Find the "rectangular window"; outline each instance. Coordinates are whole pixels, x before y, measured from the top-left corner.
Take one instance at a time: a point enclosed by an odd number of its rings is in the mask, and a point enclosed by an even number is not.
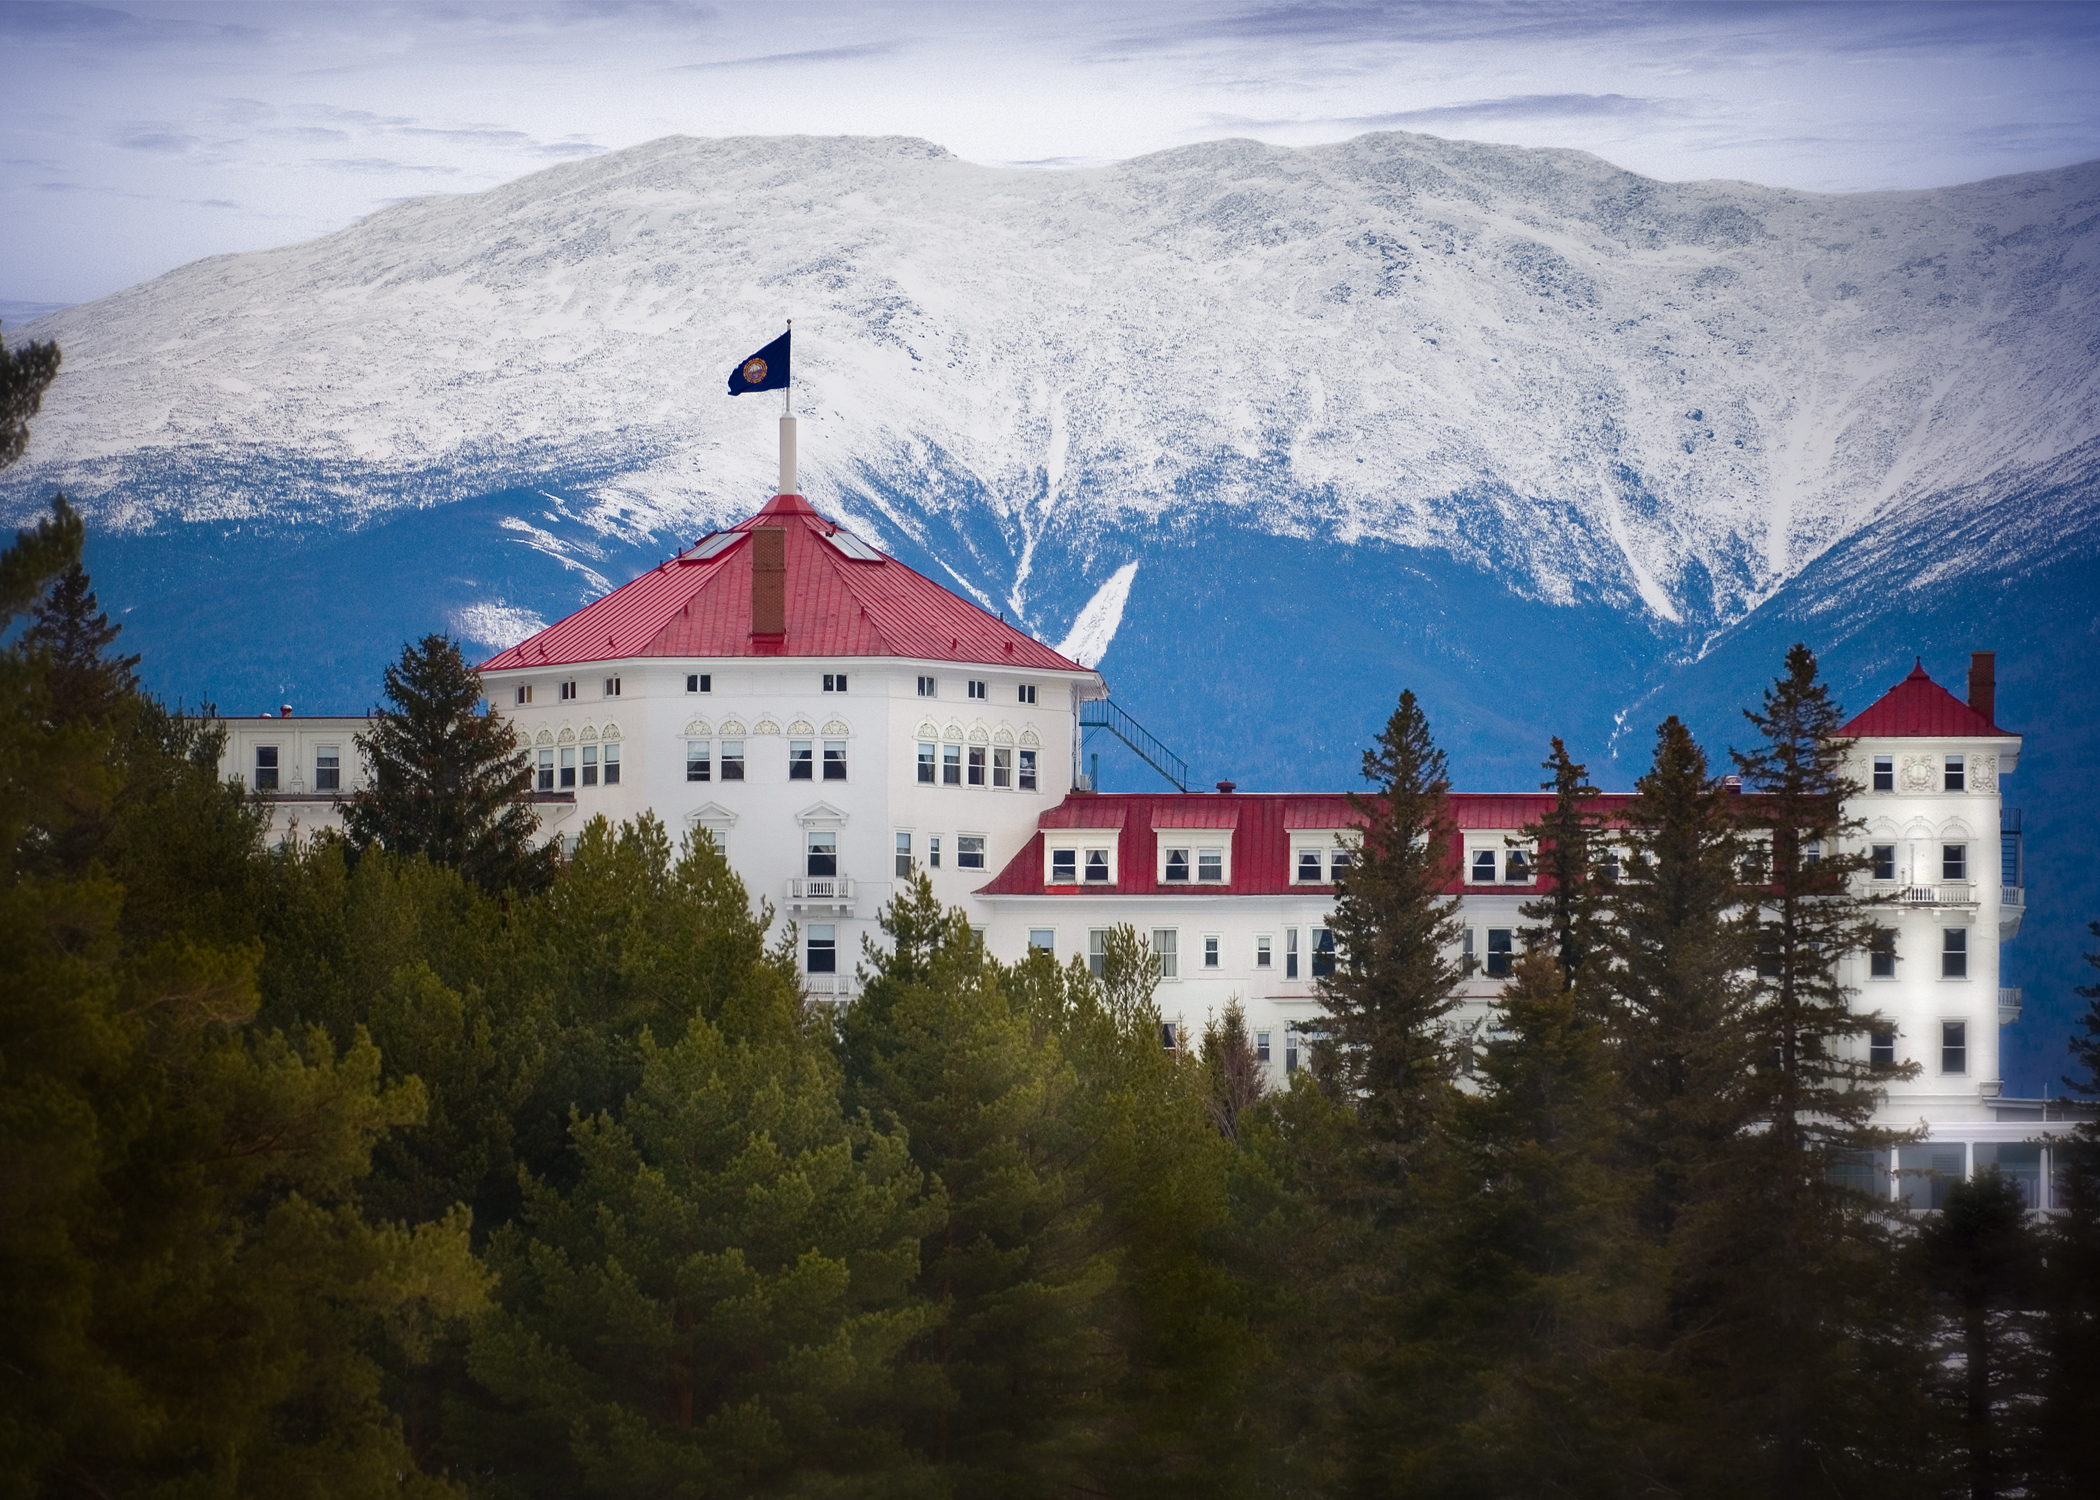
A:
[[[554,753],[551,748],[539,750],[537,754],[537,766],[536,789],[541,792],[552,792],[554,788]]]
[[[621,677],[615,676],[604,679],[602,696],[609,698],[621,696]]]
[[[980,835],[958,835],[956,842],[957,868],[983,870],[985,866],[985,837]]]
[[[1085,881],[1090,884],[1110,884],[1110,870],[1109,853],[1108,849],[1089,849],[1085,851]]]
[[[604,784],[608,786],[621,784],[621,747],[615,743],[604,745],[602,751],[604,778]]]
[[[254,789],[259,792],[279,790],[279,748],[275,746],[257,746],[255,752]]]
[[[1892,792],[1894,788],[1894,757],[1890,755],[1878,755],[1873,758],[1872,781],[1872,790],[1878,792]]]
[[[1942,880],[1952,882],[1964,882],[1968,880],[1966,852],[1966,844],[1944,844],[1942,848]]]
[[[711,693],[711,674],[688,674],[686,681],[686,692],[691,693]]]
[[[576,787],[577,763],[575,747],[565,747],[560,750],[560,775],[559,786],[561,790],[572,790]]]
[[[968,698],[975,700],[983,700],[987,698],[987,683],[981,680],[968,680]]]
[[[1608,883],[1615,883],[1621,878],[1622,870],[1621,856],[1617,848],[1608,848],[1600,856],[1596,867],[1599,878]]]
[[[833,878],[838,874],[837,833],[829,831],[821,832],[806,832],[806,876],[813,878]]]
[[[992,782],[995,789],[1013,789],[1013,753],[1010,748],[994,747],[992,754]]]
[[[954,744],[945,744],[943,748],[942,779],[943,784],[949,786],[961,786],[961,746]]]
[[[917,742],[917,780],[919,784],[932,785],[936,783],[936,745],[931,742]]]
[[[1037,686],[1030,684],[1023,684],[1018,687],[1018,703],[1025,705],[1034,705],[1038,702],[1037,693]]]
[[[1018,752],[1019,765],[1018,770],[1018,790],[1032,792],[1037,791],[1037,751],[1030,749],[1023,749]]]
[[[1324,927],[1312,928],[1311,974],[1315,978],[1333,975],[1336,965],[1336,945],[1332,929]]]
[[[582,748],[582,784],[588,788],[599,784],[598,746],[585,744]]]
[[[1220,967],[1220,938],[1212,934],[1203,938],[1203,967],[1207,969],[1216,969]]]
[[[822,678],[822,691],[826,693],[845,693],[847,689],[847,674],[841,673],[825,673]]]
[[[1337,847],[1330,854],[1330,881],[1339,881],[1344,878],[1352,863],[1352,851],[1345,847]]]
[[[1177,1043],[1176,1028],[1175,1023],[1163,1022],[1161,1026],[1161,1033],[1163,1050],[1173,1051]]]
[[[1513,960],[1513,929],[1486,929],[1486,959],[1485,972],[1490,977],[1507,977],[1511,972]]]
[[[1105,977],[1107,940],[1109,935],[1107,929],[1090,929],[1088,935],[1088,961],[1090,972],[1097,978]]]
[[[1496,856],[1493,850],[1474,850],[1471,857],[1470,880],[1474,883],[1494,883],[1496,879]]]
[[[1299,849],[1296,854],[1296,883],[1323,883],[1322,874],[1322,851],[1315,849]]]
[[[987,754],[986,747],[972,745],[968,751],[968,785],[975,787],[983,787],[986,783],[986,772]]]
[[[1870,1066],[1878,1068],[1892,1068],[1896,1065],[1895,1032],[1878,1030],[1870,1033],[1869,1044],[1869,1056]]]
[[[917,677],[917,696],[924,698],[937,698],[937,679],[932,676],[922,675]]]
[[[719,774],[723,782],[745,780],[744,742],[739,740],[726,740],[721,742]]]
[[[319,746],[316,751],[315,787],[317,791],[340,791],[340,746]]]
[[[1943,930],[1942,961],[1942,978],[1966,978],[1968,971],[1967,931],[1963,928],[1948,928]]]
[[[1055,929],[1036,928],[1028,931],[1028,946],[1030,950],[1037,950],[1054,953],[1055,949]]]
[[[710,744],[709,740],[688,740],[686,762],[686,781],[691,782],[707,782],[711,780],[711,765]]]
[[[1197,868],[1197,877],[1200,883],[1222,883],[1224,878],[1223,873],[1223,851],[1219,849],[1203,849],[1198,851]]]
[[[814,780],[813,742],[805,740],[791,740],[789,744],[788,777],[790,781]]]
[[[1870,936],[1869,947],[1870,976],[1876,978],[1894,978],[1896,974],[1896,931],[1888,928],[1876,928]]]
[[[1178,929],[1154,929],[1151,934],[1153,955],[1158,975],[1164,979],[1178,978]]]
[[[1977,1170],[1996,1165],[2002,1180],[2012,1185],[2020,1194],[2023,1205],[2029,1212],[2041,1210],[2041,1148],[2037,1144],[2019,1143],[1979,1143],[1972,1147]]]
[[[1255,1052],[1256,1060],[1263,1064],[1268,1064],[1271,1060],[1271,1032],[1264,1030],[1258,1030],[1255,1034]]]
[[[1531,879],[1531,858],[1528,851],[1521,849],[1512,849],[1507,852],[1504,879],[1505,883],[1529,883]]]
[[[515,691],[515,703],[520,706],[529,705],[532,701],[532,687],[528,685],[519,685]]]
[[[1190,864],[1188,849],[1170,849],[1165,852],[1165,861],[1162,879],[1167,883],[1187,883],[1190,877]]]
[[[823,780],[828,781],[845,781],[847,777],[847,741],[823,741]]]
[[[895,854],[894,873],[899,879],[909,878],[913,872],[912,845],[912,835],[908,832],[897,832],[895,836]]]
[[[807,951],[807,972],[811,974],[836,974],[837,968],[836,927],[832,924],[813,924],[808,928]]]
[[[1959,792],[1965,790],[1965,758],[1961,755],[1947,755],[1944,764],[1944,790],[1951,792]]]
[[[1296,1073],[1299,1066],[1299,1033],[1295,1026],[1287,1026],[1285,1040],[1285,1070],[1287,1075]]]
[[[927,843],[929,868],[936,869],[941,868],[941,841],[939,836],[929,836]]]
[[[1469,978],[1476,967],[1475,942],[1475,930],[1468,926],[1462,932],[1461,974]]]
[[[1077,863],[1077,850],[1059,849],[1051,852],[1051,883],[1065,885],[1078,884]]]
[[[1292,928],[1285,931],[1285,979],[1296,980],[1299,976],[1299,929]]]
[[[1967,1073],[1966,1021],[1942,1021],[1941,1026],[1942,1035],[1941,1052],[1941,1073],[1958,1075]]]
[[[559,697],[561,701],[573,701],[577,696],[577,690],[578,684],[573,679],[559,684]]]
[[[1872,878],[1876,881],[1891,882],[1896,879],[1896,846],[1892,844],[1876,844],[1871,846]]]
[[[1899,1189],[1906,1207],[1914,1211],[1938,1210],[1943,1208],[1948,1187],[1964,1178],[1965,1146],[1958,1142],[1932,1142],[1898,1147],[1898,1165],[1902,1174]]]
[[[1272,936],[1264,934],[1255,938],[1255,966],[1259,969],[1268,969],[1272,967]]]

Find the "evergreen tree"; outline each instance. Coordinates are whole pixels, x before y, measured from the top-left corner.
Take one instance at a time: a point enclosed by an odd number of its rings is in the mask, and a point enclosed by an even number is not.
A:
[[[2045,1459],[2042,1492],[2052,1495],[2083,1496],[2100,1491],[2100,1446],[2093,1438],[2100,1429],[2100,1119],[2089,1115],[2067,1133],[2051,1140],[2054,1210],[2045,1228],[2044,1324],[2045,1398],[2042,1416]],[[2070,1089],[2091,1099],[2100,1099],[2100,982],[2075,989],[2089,1003],[2068,1043],[2079,1072],[2063,1077]],[[2100,949],[2082,955],[2088,964],[2100,970]],[[2100,922],[2090,922],[2089,932],[2100,940]]]
[[[57,344],[32,342],[9,351],[0,340],[0,468],[5,468],[21,456],[28,441],[28,421],[39,412],[43,393],[58,373],[61,357]]]
[[[85,570],[76,561],[59,576],[38,604],[22,640],[30,650],[45,652],[53,718],[60,724],[88,720],[106,721],[135,694],[138,686],[134,671],[141,658],[136,655],[115,657],[105,655],[122,631],[101,611]]]
[[[400,857],[419,854],[456,869],[490,893],[537,890],[550,878],[557,852],[552,843],[533,848],[538,823],[525,798],[533,790],[529,750],[518,745],[514,726],[496,714],[479,712],[483,686],[453,641],[439,634],[405,646],[400,661],[385,670],[385,695],[394,708],[373,710],[371,730],[355,740],[372,773],[368,785],[345,800],[344,832],[353,853],[377,845]]]
[[[1560,737],[1552,737],[1549,758],[1541,764],[1552,776],[1540,786],[1554,793],[1554,805],[1542,820],[1521,829],[1522,837],[1537,848],[1538,873],[1545,883],[1540,897],[1521,906],[1521,914],[1540,925],[1525,934],[1535,947],[1542,938],[1550,941],[1566,989],[1573,989],[1578,971],[1598,946],[1600,888],[1596,861],[1603,848],[1603,814],[1594,806],[1601,793],[1587,781],[1586,766],[1573,761]]]
[[[1201,1040],[1200,1058],[1206,1082],[1206,1099],[1212,1120],[1222,1135],[1236,1141],[1240,1116],[1259,1103],[1268,1091],[1264,1077],[1265,1069],[1248,1034],[1243,1007],[1236,996],[1229,999],[1220,1017],[1207,1024]]]

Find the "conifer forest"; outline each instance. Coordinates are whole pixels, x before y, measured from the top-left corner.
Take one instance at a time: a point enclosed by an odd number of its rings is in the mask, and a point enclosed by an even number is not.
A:
[[[803,996],[793,950],[704,836],[676,844],[658,822],[588,826],[568,855],[534,849],[514,799],[526,764],[453,644],[435,636],[405,649],[366,747],[377,771],[341,838],[266,839],[267,810],[218,775],[215,721],[147,697],[79,560],[83,523],[62,501],[0,558],[0,1495],[41,1497],[721,1497],[1657,1497],[2094,1496],[2100,1482],[2100,1128],[2058,1151],[2060,1213],[2038,1218],[1988,1169],[1918,1215],[1869,1192],[1859,1159],[1900,1139],[1867,1123],[1881,1076],[1853,1044],[1869,1023],[1835,975],[1869,923],[1840,839],[1843,717],[1802,646],[1780,663],[1731,755],[1667,719],[1610,854],[1583,770],[1557,741],[1540,745],[1555,811],[1533,833],[1548,873],[1498,1026],[1467,1039],[1445,1024],[1461,974],[1445,883],[1446,763],[1411,693],[1364,756],[1363,845],[1338,894],[1327,1029],[1285,1091],[1267,1089],[1235,1013],[1170,1048],[1145,943],[1125,928],[1100,963],[997,962],[921,879],[886,907],[854,1000],[836,1012]],[[7,358],[7,433],[24,433],[57,357],[32,345]],[[2100,1092],[2100,974],[2074,1052],[2087,1093]]]

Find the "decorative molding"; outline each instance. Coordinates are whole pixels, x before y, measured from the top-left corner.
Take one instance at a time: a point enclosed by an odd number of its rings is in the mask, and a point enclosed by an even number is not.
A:
[[[834,718],[824,724],[821,733],[827,737],[842,738],[852,735],[849,727],[844,721]]]
[[[578,739],[584,742],[595,742],[598,738],[598,733],[595,727],[587,725],[579,732]]]
[[[714,802],[710,802],[687,814],[686,821],[689,826],[702,826],[719,831],[725,831],[739,820],[737,813]]]
[[[755,736],[778,736],[781,732],[778,723],[769,718],[762,718],[755,726],[752,732]]]
[[[703,738],[710,737],[714,732],[709,722],[703,718],[696,718],[688,721],[683,731],[684,738]]]
[[[796,821],[806,830],[826,831],[842,828],[849,816],[846,812],[826,802],[820,801],[796,814]]]
[[[745,735],[747,731],[744,724],[739,719],[731,718],[723,722],[720,728],[721,735],[731,738],[739,738]]]
[[[565,745],[576,743],[576,735],[570,727],[564,725],[557,736],[557,743]]]
[[[552,731],[543,727],[535,737],[533,744],[550,746],[555,743]]]
[[[965,737],[962,725],[958,722],[951,721],[946,727],[943,734],[945,740],[961,743]]]
[[[915,735],[919,740],[926,741],[937,740],[941,737],[939,727],[931,721],[922,721],[918,727]]]
[[[1997,790],[1997,756],[1993,754],[1984,754],[1971,757],[1971,784],[1978,792],[1991,792]]]
[[[972,725],[968,732],[968,742],[977,745],[986,745],[990,743],[990,732],[981,722]]]
[[[1023,748],[1039,748],[1041,742],[1034,728],[1024,728],[1020,736],[1019,743]]]
[[[1940,768],[1934,756],[1913,754],[1903,757],[1899,780],[1900,789],[1910,792],[1928,792],[1938,789],[1940,782]]]
[[[994,730],[992,741],[995,745],[1004,746],[1011,746],[1014,742],[1014,736],[1010,727],[1002,724]]]
[[[796,719],[788,725],[787,734],[794,736],[810,736],[816,733],[811,723],[805,719]]]
[[[621,728],[616,722],[607,722],[601,732],[601,739],[610,742],[621,740]]]

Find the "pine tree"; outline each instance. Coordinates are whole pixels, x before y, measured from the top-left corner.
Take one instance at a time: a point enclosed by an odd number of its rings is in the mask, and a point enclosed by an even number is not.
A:
[[[2043,1494],[2081,1497],[2100,1491],[2100,1445],[2093,1437],[2100,1429],[2100,1118],[2088,1117],[2049,1144],[2053,1165],[2053,1213],[2045,1229],[2044,1327],[2045,1401],[2042,1416],[2045,1457]],[[2063,1078],[2072,1091],[2100,1100],[2100,982],[2075,989],[2089,1003],[2068,1043],[2079,1072]],[[2088,964],[2100,970],[2100,948],[2082,955]],[[2090,922],[2089,932],[2100,940],[2100,922]]]
[[[28,421],[39,412],[43,393],[56,376],[62,359],[57,344],[32,342],[8,351],[0,340],[0,470],[14,462],[25,449],[28,438]]]
[[[1561,972],[1563,988],[1573,989],[1579,971],[1598,945],[1600,887],[1595,862],[1601,850],[1603,815],[1594,804],[1602,794],[1587,781],[1586,766],[1573,761],[1560,737],[1552,737],[1550,756],[1542,765],[1552,776],[1540,786],[1554,793],[1554,805],[1542,820],[1521,829],[1522,837],[1537,848],[1538,873],[1545,883],[1541,896],[1520,906],[1521,914],[1540,925],[1526,933],[1533,943],[1548,938]]]
[[[136,694],[138,655],[115,657],[105,655],[122,630],[100,611],[86,571],[76,561],[52,584],[36,608],[22,640],[30,650],[46,653],[53,717],[60,724],[86,720],[107,721],[119,706]]]
[[[533,849],[537,820],[524,799],[532,787],[529,751],[519,747],[512,724],[493,713],[477,712],[483,696],[479,676],[466,664],[456,643],[439,634],[405,647],[400,661],[385,671],[385,694],[394,707],[373,712],[371,730],[355,740],[371,771],[370,784],[346,800],[345,834],[354,851],[377,845],[400,857],[419,854],[456,869],[489,892],[535,890],[549,879],[555,854],[552,844]]]
[[[1236,996],[1229,999],[1220,1017],[1207,1024],[1201,1040],[1200,1059],[1206,1081],[1206,1099],[1211,1116],[1219,1132],[1228,1139],[1237,1140],[1239,1118],[1260,1102],[1268,1091],[1264,1078],[1265,1067],[1257,1058],[1246,1028],[1244,1010]]]

